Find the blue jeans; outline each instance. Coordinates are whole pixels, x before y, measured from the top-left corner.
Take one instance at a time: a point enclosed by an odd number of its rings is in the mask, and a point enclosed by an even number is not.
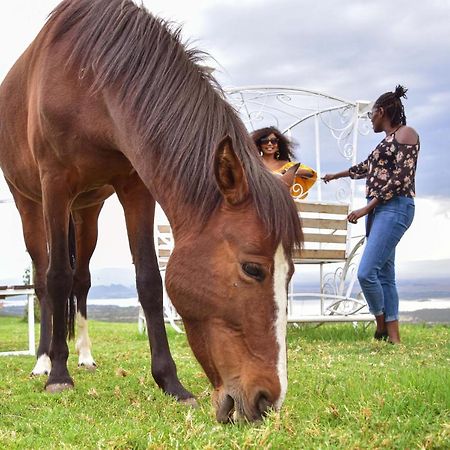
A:
[[[386,322],[398,320],[399,302],[395,279],[395,250],[398,243],[413,221],[415,208],[414,199],[407,197],[395,197],[387,202],[378,204],[368,219],[367,228],[367,237],[365,249],[358,270],[358,279],[368,304],[370,312],[376,316],[384,314]]]

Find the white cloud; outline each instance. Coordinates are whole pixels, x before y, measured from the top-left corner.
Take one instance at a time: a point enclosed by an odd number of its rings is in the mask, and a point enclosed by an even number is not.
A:
[[[419,199],[416,199],[416,214],[412,225],[403,238],[398,247],[397,258],[401,261],[449,259],[450,254],[450,240],[447,235],[450,229],[450,206],[448,201],[441,201],[434,199]]]
[[[430,95],[425,97],[422,103],[411,108],[410,112],[411,116],[417,121],[431,123],[437,118],[445,116],[448,114],[450,101],[450,90],[442,90],[444,91],[435,92]]]

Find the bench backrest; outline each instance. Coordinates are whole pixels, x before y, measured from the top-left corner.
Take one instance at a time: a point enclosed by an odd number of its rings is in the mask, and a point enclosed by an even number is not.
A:
[[[294,263],[306,263],[310,264],[341,261],[346,259],[347,251],[348,225],[347,216],[349,212],[349,205],[343,204],[324,203],[316,202],[295,201],[299,214],[301,218],[304,235],[304,247],[301,251],[298,249],[294,250],[293,257]],[[165,269],[171,253],[173,249],[173,238],[170,225],[166,224],[157,224],[155,232],[155,245],[160,269]]]
[[[156,227],[155,244],[159,267],[159,269],[165,269],[172,251],[173,249],[173,237],[170,225],[166,224],[157,224]]]
[[[347,251],[348,225],[347,216],[349,213],[349,205],[328,203],[314,202],[296,201],[297,209],[301,218],[304,236],[304,247],[301,251],[298,249],[294,251],[293,258],[293,262],[310,263],[318,263],[342,261],[346,259]]]

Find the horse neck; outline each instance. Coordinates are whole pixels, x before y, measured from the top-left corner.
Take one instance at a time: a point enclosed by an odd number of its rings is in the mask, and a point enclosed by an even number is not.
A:
[[[191,206],[180,201],[180,192],[178,192],[175,185],[172,181],[172,177],[160,173],[156,168],[165,163],[158,152],[151,148],[143,148],[139,135],[134,129],[131,121],[127,120],[126,114],[115,112],[111,113],[114,123],[111,132],[115,137],[114,147],[119,148],[130,162],[147,188],[150,192],[156,202],[158,202],[171,224],[174,234],[178,236],[185,227],[185,218],[195,216],[193,209]],[[179,170],[183,170],[183,167],[173,167],[174,174]]]
[[[120,105],[119,101],[114,98],[107,102],[110,115],[113,121],[114,130],[113,134],[116,138],[116,147],[120,149],[131,163],[150,192],[163,209],[175,231],[193,227],[197,223],[203,224],[202,218],[197,216],[202,213],[196,214],[196,207],[183,200],[183,187],[174,181],[181,171],[186,171],[186,161],[171,153],[169,162],[165,159],[164,146],[160,148],[153,148],[148,144],[143,144],[141,134],[132,119],[133,115],[125,107]],[[209,139],[211,143],[218,142],[223,138],[222,134],[235,134],[238,126],[230,116],[223,120],[217,136],[199,135],[203,132],[200,128],[197,135],[205,141]],[[205,151],[205,157],[201,165],[205,166],[211,163],[212,155]],[[185,227],[187,216],[191,219],[189,227]],[[211,164],[211,177],[213,177],[213,168]],[[191,184],[199,181],[192,179]],[[214,122],[212,116],[210,122]],[[210,147],[209,151],[214,150]],[[210,115],[214,115],[213,111]]]

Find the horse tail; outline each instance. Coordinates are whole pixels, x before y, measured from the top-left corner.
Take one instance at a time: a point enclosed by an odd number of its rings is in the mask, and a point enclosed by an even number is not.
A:
[[[72,287],[69,296],[67,304],[67,314],[68,340],[73,339],[75,335],[75,325],[76,305],[75,296],[72,282]],[[70,261],[70,265],[72,269],[72,273],[75,274],[76,260],[76,244],[75,223],[71,212],[69,221],[68,242],[69,257]]]

